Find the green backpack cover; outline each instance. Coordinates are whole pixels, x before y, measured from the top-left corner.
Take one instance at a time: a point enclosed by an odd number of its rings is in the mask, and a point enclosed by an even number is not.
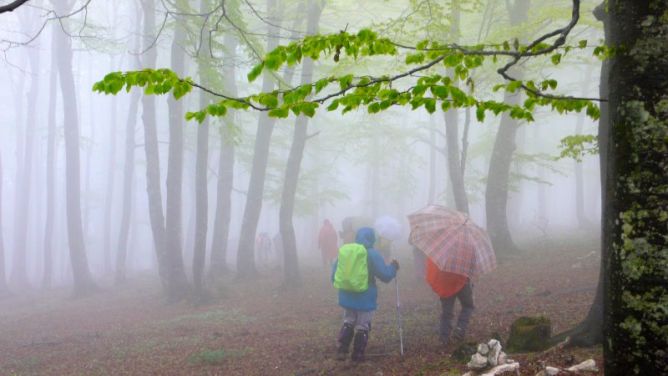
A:
[[[333,284],[335,288],[347,291],[356,292],[363,292],[367,290],[369,282],[368,259],[367,249],[363,245],[356,243],[349,243],[340,247],[338,254],[337,268],[334,276],[334,280]]]

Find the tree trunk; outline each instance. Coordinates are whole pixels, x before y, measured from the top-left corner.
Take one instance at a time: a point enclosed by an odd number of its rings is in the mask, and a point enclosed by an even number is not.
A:
[[[25,140],[22,160],[23,164],[20,174],[20,180],[16,183],[17,195],[17,204],[15,208],[15,222],[14,252],[12,272],[10,280],[12,285],[14,285],[18,288],[26,288],[29,284],[27,273],[27,256],[28,250],[27,241],[28,221],[32,183],[33,146],[34,144],[37,110],[37,102],[39,90],[39,84],[40,54],[38,49],[31,49],[29,52],[30,69],[32,73],[29,91],[26,96],[27,106],[27,114],[25,130]]]
[[[177,301],[185,297],[188,292],[189,286],[185,272],[182,253],[182,198],[183,164],[183,142],[184,115],[182,102],[168,96],[169,118],[169,140],[168,161],[166,183],[166,221],[165,225],[166,235],[165,255],[168,274],[168,282],[167,287],[169,301]],[[185,30],[177,24],[171,48],[171,68],[181,76],[185,74],[185,54],[183,47],[185,40]]]
[[[603,289],[603,322],[606,339],[603,343],[606,375],[651,375],[668,374],[668,357],[666,351],[668,344],[668,312],[665,307],[668,300],[668,240],[666,233],[668,222],[668,132],[668,46],[666,42],[668,2],[664,0],[635,1],[629,0],[612,0],[607,2],[609,21],[609,45],[615,48],[616,53],[610,65],[609,84],[609,103],[610,125],[607,145],[604,151],[607,163],[605,167],[603,240],[603,246],[609,253],[605,255]]]
[[[103,269],[106,274],[111,273],[111,229],[113,202],[113,197],[115,181],[116,163],[116,144],[118,100],[115,95],[112,100],[110,128],[109,131],[110,146],[107,169],[107,177],[105,197],[105,211],[103,260]],[[115,67],[112,59],[111,70],[113,71]]]
[[[235,126],[235,112],[231,110],[224,119],[225,123],[220,129],[220,149],[218,165],[217,194],[216,209],[212,239],[209,277],[213,280],[221,277],[227,270],[226,262],[228,245],[229,230],[231,215],[231,197],[233,186],[233,178],[235,155],[234,142],[230,129]],[[224,53],[223,73],[224,87],[229,96],[237,96],[237,89],[235,81],[236,73],[235,67],[237,40],[231,33],[225,35],[223,44],[227,47]]]
[[[160,172],[160,164],[157,134],[155,96],[145,95],[142,98],[142,117],[144,133],[144,140],[146,159],[146,180],[150,221],[159,274],[166,294],[167,294],[167,269],[165,261],[165,221],[162,198]],[[141,2],[144,15],[144,24],[143,28],[145,37],[143,50],[149,49],[143,54],[142,65],[146,68],[154,68],[157,60],[157,51],[155,47],[151,48],[155,26],[155,0],[145,0]]]
[[[203,276],[204,272],[206,253],[208,222],[208,181],[207,177],[208,173],[209,133],[209,121],[207,117],[197,128],[197,140],[195,188],[195,238],[193,254],[193,266],[192,264],[194,292],[201,299],[204,294],[204,280]],[[211,55],[209,34],[205,33],[201,41],[202,45],[201,54],[198,58],[198,65],[200,81],[205,82],[210,65],[211,67],[210,55]],[[204,108],[213,101],[208,94],[201,92],[199,98],[200,104],[200,108]],[[202,0],[200,3],[200,12],[205,14],[208,10],[207,1]]]
[[[517,120],[511,118],[508,114],[504,113],[501,118],[500,126],[496,137],[489,168],[487,184],[485,196],[486,200],[486,215],[487,229],[494,248],[499,256],[516,253],[519,251],[512,238],[509,230],[507,213],[509,177],[513,154],[516,148],[515,138],[519,124]],[[517,0],[508,8],[512,27],[527,21],[530,0]],[[504,102],[512,105],[519,104],[521,99],[519,94],[506,92],[504,96]],[[515,76],[521,79],[521,72],[514,72]]]
[[[248,278],[257,274],[254,255],[255,237],[263,200],[264,186],[271,138],[276,120],[268,117],[265,111],[259,115],[258,125],[254,148],[252,167],[249,182],[249,186],[244,209],[237,256],[237,278]],[[265,72],[263,75],[262,92],[269,92],[273,89],[274,84],[270,74]],[[267,0],[267,14],[273,14],[278,10],[277,0]],[[268,24],[268,36],[278,35],[278,28],[274,25],[278,24],[280,20],[273,20],[272,24]],[[278,38],[270,37],[267,40],[267,52],[272,50],[278,46]]]
[[[433,128],[437,125],[434,122],[434,115],[430,116],[429,129],[429,138],[430,142],[429,151],[429,176],[428,197],[427,199],[429,204],[434,204],[436,197],[436,162],[437,150],[435,146],[437,143],[437,131]]]
[[[576,218],[581,229],[589,227],[589,222],[586,217],[584,209],[585,205],[584,200],[584,184],[583,163],[579,161],[575,161],[574,171],[575,169],[575,197],[576,195],[575,206]],[[590,66],[586,68],[585,75],[583,79],[583,96],[587,96],[590,84],[592,72],[592,67]],[[582,134],[583,127],[585,118],[585,114],[578,114],[578,118],[576,122],[575,134]]]
[[[131,95],[129,108],[126,122],[125,137],[124,165],[123,182],[123,194],[121,212],[121,218],[117,248],[116,258],[115,279],[115,284],[120,284],[126,281],[126,264],[128,244],[128,239],[130,227],[130,220],[132,209],[132,190],[134,177],[135,139],[136,116],[140,99],[140,92],[135,90]]]
[[[57,45],[56,45],[58,68],[63,99],[64,113],[65,157],[66,167],[66,198],[67,228],[73,279],[74,279],[74,294],[78,296],[90,293],[96,289],[90,274],[87,258],[83,233],[83,227],[81,215],[81,203],[79,137],[79,128],[77,110],[77,104],[72,66],[72,54],[71,41],[64,31],[57,31]],[[55,2],[54,6],[59,14],[65,14],[67,10],[61,2]]]
[[[444,113],[447,151],[448,171],[455,201],[455,205],[457,210],[468,214],[469,208],[465,187],[462,163],[460,159],[459,136],[459,118],[457,109],[450,109]],[[460,32],[460,4],[459,0],[453,0],[451,7],[452,11],[451,17],[450,38],[457,44]]]
[[[2,166],[1,153],[0,156],[0,295],[6,294],[8,290],[7,290],[5,270],[5,263],[4,244],[2,226],[2,201],[3,203],[2,194],[2,187],[3,179],[2,170]]]
[[[609,102],[600,102],[600,109],[601,115],[599,121],[598,137],[600,169],[602,210],[601,217],[601,264],[599,270],[599,278],[595,298],[585,319],[574,328],[558,335],[553,338],[553,342],[558,342],[569,336],[573,345],[578,346],[592,346],[603,342],[603,296],[607,270],[606,264],[609,257],[610,237],[606,231],[606,219],[609,215],[608,209],[606,205],[608,194],[604,188],[607,177],[608,161],[608,149],[610,133],[610,109]],[[599,93],[599,98],[609,98],[609,84],[611,64],[611,60],[604,60],[601,66]],[[604,23],[606,41],[609,46],[610,39],[610,24],[608,16],[605,10],[606,5],[604,3],[595,8],[594,14],[598,20]]]
[[[44,261],[42,284],[42,288],[50,288],[52,283],[53,275],[53,238],[54,216],[55,171],[57,154],[56,151],[56,135],[57,75],[57,67],[55,59],[56,52],[55,50],[57,27],[52,27],[52,47],[53,47],[49,87],[49,98],[47,119],[48,123],[47,148],[46,165],[46,181],[45,185],[46,197],[46,212],[44,236]]]
[[[279,213],[279,226],[283,245],[284,265],[284,282],[286,286],[292,286],[299,285],[301,281],[298,262],[298,258],[295,233],[292,221],[294,212],[295,199],[302,159],[307,137],[308,118],[302,115],[296,118],[292,144],[290,149],[287,163]],[[310,0],[308,4],[307,35],[316,35],[320,17],[324,4],[321,5],[320,1]],[[310,58],[305,58],[302,65],[302,74],[301,85],[312,82],[314,63]]]

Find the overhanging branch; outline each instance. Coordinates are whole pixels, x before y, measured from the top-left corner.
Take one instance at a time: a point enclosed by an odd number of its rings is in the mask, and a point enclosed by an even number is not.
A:
[[[28,1],[29,0],[17,0],[9,4],[2,6],[0,6],[0,14],[7,12],[11,12],[18,8]]]

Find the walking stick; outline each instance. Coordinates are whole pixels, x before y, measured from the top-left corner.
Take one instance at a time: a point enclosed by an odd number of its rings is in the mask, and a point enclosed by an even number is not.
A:
[[[398,276],[395,276],[396,296],[397,318],[398,328],[400,343],[400,355],[402,356],[404,355],[403,338],[403,333],[401,316],[400,307],[399,289],[398,282]]]

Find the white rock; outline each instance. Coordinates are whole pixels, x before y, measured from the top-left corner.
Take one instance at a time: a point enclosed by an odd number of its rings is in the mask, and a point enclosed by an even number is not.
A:
[[[503,374],[509,372],[513,372],[513,371],[517,374],[519,374],[519,363],[516,362],[516,363],[500,365],[493,368],[481,374],[480,376],[494,376]]]
[[[487,367],[487,358],[477,353],[473,355],[472,354],[471,360],[467,365],[468,368],[472,370],[479,370],[483,369]]]
[[[545,368],[545,374],[549,376],[553,376],[558,374],[559,373],[559,369],[557,368],[548,366],[548,367]]]
[[[493,366],[500,364],[498,360],[499,355],[501,352],[502,348],[498,340],[493,339],[488,342],[488,345],[490,348],[489,354],[487,356],[487,360],[490,365]]]
[[[497,364],[499,365],[506,364],[507,362],[507,356],[505,352],[501,351],[498,356],[497,359]]]
[[[479,344],[477,348],[477,352],[482,355],[485,356],[489,353],[489,346],[486,344],[481,344],[483,343]]]
[[[567,368],[566,370],[571,372],[586,371],[594,372],[598,372],[598,369],[594,360],[593,359],[589,359],[577,365]]]

